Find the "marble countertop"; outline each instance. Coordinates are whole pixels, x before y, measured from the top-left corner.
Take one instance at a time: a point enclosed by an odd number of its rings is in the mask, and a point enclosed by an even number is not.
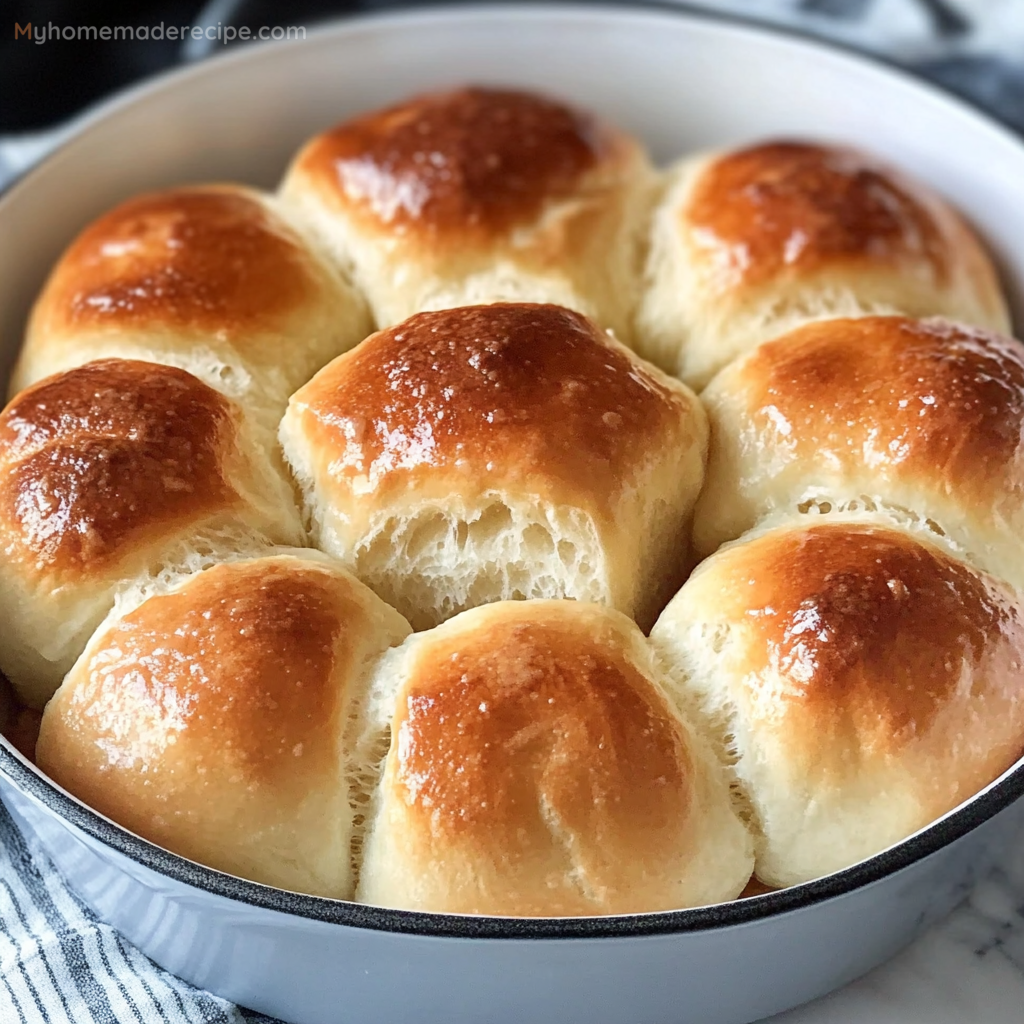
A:
[[[899,956],[839,992],[771,1019],[774,1024],[1020,1024],[1024,1019],[1024,835],[1006,859],[947,920],[932,929]]]

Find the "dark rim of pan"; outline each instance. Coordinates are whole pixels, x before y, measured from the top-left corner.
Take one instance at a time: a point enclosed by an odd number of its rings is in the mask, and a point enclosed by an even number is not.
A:
[[[389,909],[280,890],[226,874],[177,856],[123,829],[56,787],[0,737],[0,771],[15,787],[91,837],[141,865],[174,880],[214,895],[270,910],[332,924],[408,934],[481,939],[549,939],[621,937],[710,930],[752,922],[833,899],[880,880],[937,852],[990,820],[1024,794],[1024,764],[949,815],[896,846],[844,870],[798,886],[722,904],[685,910],[618,916],[563,918],[514,918],[427,913]],[[893,61],[811,33],[747,17],[693,8],[684,3],[647,1],[629,7],[601,1],[544,5],[546,13],[573,13],[596,8],[637,17],[686,17],[803,41],[884,68],[905,81],[946,96],[1013,134],[1018,134],[979,105],[906,71]],[[172,70],[124,91],[88,112],[77,125],[85,127],[117,107],[171,83],[176,76],[194,72],[204,64]],[[466,10],[450,6],[363,16],[345,21],[349,25],[464,15]],[[46,159],[8,182],[0,198],[46,163]],[[479,8],[501,15],[512,8],[490,3]],[[219,60],[244,59],[248,48]],[[75,139],[76,131],[48,157]]]

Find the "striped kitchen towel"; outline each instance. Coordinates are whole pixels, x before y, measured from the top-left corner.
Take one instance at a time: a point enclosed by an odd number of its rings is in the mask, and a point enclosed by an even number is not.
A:
[[[189,986],[155,965],[110,927],[98,921],[69,888],[33,837],[23,835],[0,803],[0,1024],[275,1024],[270,1017],[237,1008],[230,1003]]]

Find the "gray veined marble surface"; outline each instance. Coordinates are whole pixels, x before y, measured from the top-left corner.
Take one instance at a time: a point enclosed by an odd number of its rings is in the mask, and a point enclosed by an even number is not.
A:
[[[772,1018],[773,1024],[1020,1024],[1024,1019],[1024,834],[1005,860],[946,921],[931,930],[901,955],[842,990],[816,1002]]]

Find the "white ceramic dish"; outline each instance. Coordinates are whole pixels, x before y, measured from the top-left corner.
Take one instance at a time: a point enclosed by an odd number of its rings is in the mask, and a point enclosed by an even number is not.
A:
[[[853,141],[886,156],[942,189],[966,211],[997,251],[1019,323],[1024,304],[1024,144],[961,103],[885,67],[811,42],[705,17],[635,8],[536,7],[440,10],[352,21],[312,33],[305,42],[248,48],[126,94],[82,120],[68,143],[0,199],[0,370],[6,371],[18,347],[27,310],[53,260],[82,224],[118,200],[142,189],[194,180],[235,179],[272,187],[299,142],[336,119],[425,88],[468,81],[515,84],[549,90],[609,116],[644,137],[662,161],[687,150],[783,134]],[[49,783],[3,741],[0,745],[0,796],[23,827],[34,831],[83,898],[149,956],[176,974],[229,998],[297,1024],[558,1021],[727,1024],[755,1019],[825,993],[887,958],[955,904],[1024,816],[1022,765],[945,819],[873,859],[812,884],[719,907],[620,918],[514,920],[401,913],[285,893],[211,871],[153,847],[91,811]]]

